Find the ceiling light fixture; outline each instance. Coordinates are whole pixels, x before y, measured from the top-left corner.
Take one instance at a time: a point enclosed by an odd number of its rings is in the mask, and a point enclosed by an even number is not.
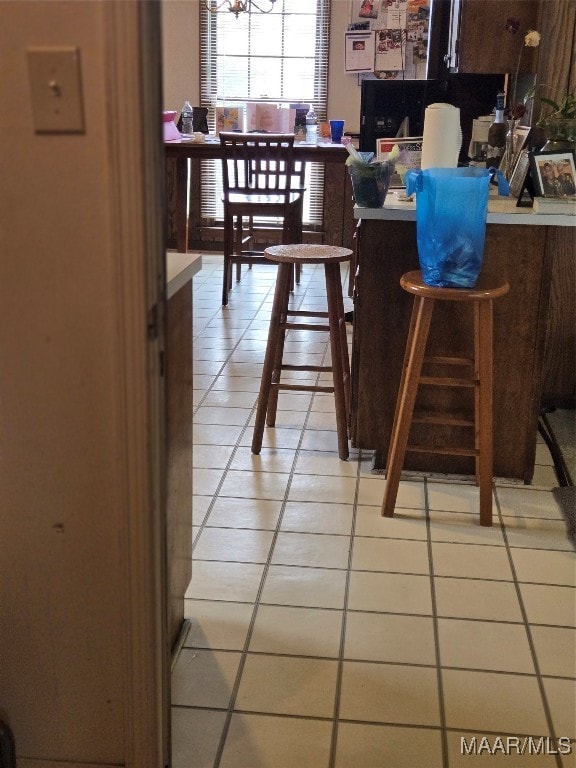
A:
[[[222,0],[218,4],[218,0],[204,0],[204,5],[207,10],[213,13],[228,11],[233,13],[237,19],[239,14],[245,12],[250,13],[254,11],[262,13],[269,13],[273,10],[276,0],[265,0],[270,4],[270,8],[262,8],[253,0]]]

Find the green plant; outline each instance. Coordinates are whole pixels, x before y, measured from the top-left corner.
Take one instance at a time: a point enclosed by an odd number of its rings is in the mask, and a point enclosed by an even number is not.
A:
[[[572,92],[566,93],[557,100],[543,95],[537,96],[540,86],[534,86],[526,95],[524,99],[524,103],[529,101],[538,99],[541,103],[541,110],[540,115],[537,121],[537,125],[544,128],[551,121],[555,121],[563,119],[576,119],[576,93]],[[542,104],[551,107],[552,111],[543,112]],[[542,89],[548,86],[542,85]]]

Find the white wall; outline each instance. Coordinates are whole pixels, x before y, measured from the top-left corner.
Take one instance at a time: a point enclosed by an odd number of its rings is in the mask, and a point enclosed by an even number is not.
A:
[[[199,79],[199,0],[162,0],[162,30],[164,70],[163,75],[164,109],[180,110],[185,100],[189,100],[193,105],[199,103],[200,86]],[[357,83],[357,75],[344,75],[344,33],[350,18],[350,0],[332,0],[332,10],[330,34],[330,55],[328,101],[328,117],[346,120],[346,129],[352,132],[359,132],[360,100],[360,88]]]

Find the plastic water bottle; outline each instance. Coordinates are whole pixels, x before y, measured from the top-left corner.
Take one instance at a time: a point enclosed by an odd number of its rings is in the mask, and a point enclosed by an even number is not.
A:
[[[313,105],[310,105],[310,108],[306,116],[306,143],[316,145],[318,140],[318,119],[314,109]]]
[[[184,105],[181,112],[181,133],[189,135],[193,133],[193,109],[189,102],[185,101]]]

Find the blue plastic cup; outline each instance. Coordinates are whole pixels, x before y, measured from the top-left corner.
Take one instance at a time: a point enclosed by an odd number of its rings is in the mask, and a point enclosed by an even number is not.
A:
[[[330,126],[331,140],[332,143],[341,143],[344,128],[345,120],[330,120],[329,122]]]

